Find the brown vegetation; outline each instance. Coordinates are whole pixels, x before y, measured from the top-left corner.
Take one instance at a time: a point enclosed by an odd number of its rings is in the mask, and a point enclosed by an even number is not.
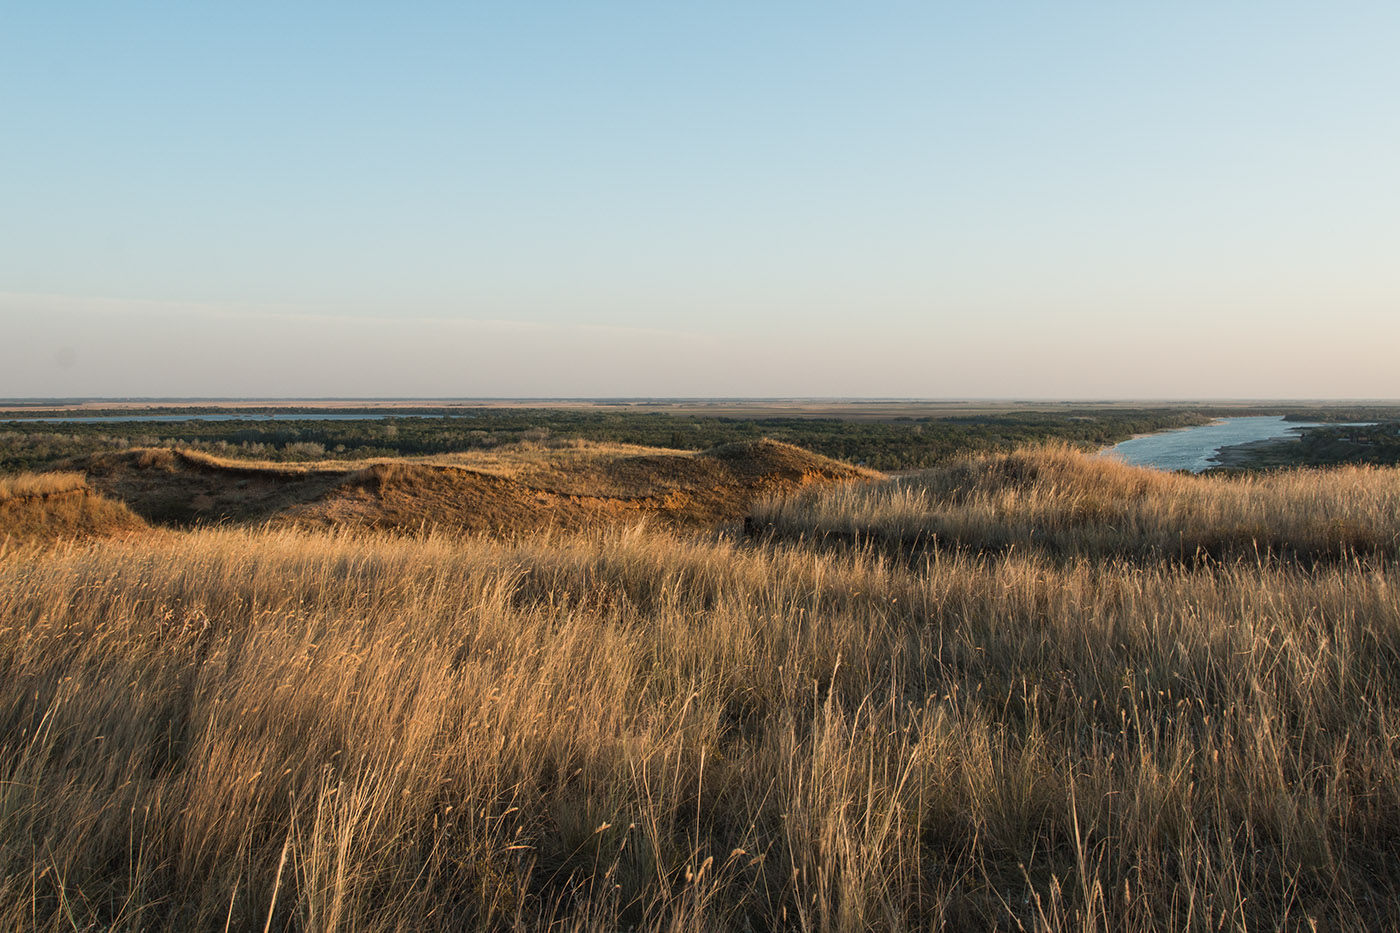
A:
[[[0,478],[0,542],[39,542],[127,533],[144,529],[145,523],[123,506],[94,493],[88,486],[82,473],[25,474]]]
[[[86,479],[81,473],[71,472],[53,472],[39,474],[27,473],[10,476],[0,476],[0,501],[19,498],[40,497],[86,489]]]
[[[0,926],[9,929],[458,930],[462,929],[875,930],[1393,929],[1400,879],[1400,616],[1391,551],[1304,567],[1288,560],[1118,561],[1097,542],[1070,558],[1019,546],[1005,553],[927,550],[893,559],[883,546],[813,548],[798,539],[704,539],[664,527],[614,528],[509,539],[230,528],[14,555],[0,564]],[[1083,502],[1095,465],[1044,452],[964,466],[967,492],[929,485],[929,500],[983,502],[1000,482],[1005,523],[1038,528],[1047,502]],[[1328,524],[1343,502],[1362,528],[1397,528],[1381,489],[1396,473],[1295,476],[1294,528]],[[1150,478],[1109,463],[1101,481],[1162,523],[1232,519],[1214,479]],[[826,507],[877,503],[876,486]],[[869,514],[849,527],[878,531]],[[803,514],[774,504],[767,516]]]
[[[483,454],[351,464],[336,461],[291,464],[238,461],[186,450],[152,449],[93,456],[83,464],[96,486],[152,521],[177,524],[272,521],[308,527],[361,527],[415,531],[435,528],[463,532],[522,533],[546,528],[573,529],[646,515],[675,524],[710,524],[741,519],[755,500],[810,485],[878,475],[780,443],[762,440],[696,453],[614,445],[516,446]]]

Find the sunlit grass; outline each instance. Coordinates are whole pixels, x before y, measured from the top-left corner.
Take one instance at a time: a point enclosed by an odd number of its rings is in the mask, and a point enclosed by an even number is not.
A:
[[[542,929],[939,929],[1361,929],[1393,926],[1400,877],[1400,607],[1393,555],[1380,549],[1310,566],[1245,557],[1194,564],[1036,551],[894,553],[877,544],[815,549],[797,540],[733,541],[640,526],[512,540],[218,529],[19,552],[0,562],[0,927],[7,929]],[[1394,533],[1380,474],[1339,472],[1238,487],[1251,495],[1297,493],[1296,528],[1347,502],[1349,521]],[[1149,477],[1109,464],[1112,496],[1140,495],[1159,516],[1195,514],[1188,477]],[[1069,461],[1047,457],[998,514],[1014,524],[1047,502],[1074,502]],[[927,487],[925,504],[991,496],[972,467],[964,486]],[[874,488],[821,499],[828,516],[882,502]]]
[[[0,475],[0,501],[8,499],[50,495],[80,490],[86,488],[86,477],[80,472],[51,472],[49,473],[26,473],[8,476]]]
[[[1349,467],[1226,476],[1173,474],[1137,467],[1060,446],[972,458],[889,482],[811,490],[803,496],[762,504],[754,511],[754,523],[782,535],[882,541],[899,545],[926,544],[986,551],[1020,549],[1060,556],[1164,558],[1182,560],[1229,557],[1344,558],[1351,554],[1396,553],[1400,543],[1400,472],[1390,468]]]

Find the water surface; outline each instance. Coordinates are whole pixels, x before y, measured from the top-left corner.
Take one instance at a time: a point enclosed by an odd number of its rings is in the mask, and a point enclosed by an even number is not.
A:
[[[1131,464],[1167,470],[1185,470],[1199,472],[1218,465],[1213,458],[1222,448],[1251,442],[1291,437],[1296,438],[1303,429],[1322,425],[1315,422],[1290,422],[1279,416],[1246,416],[1220,419],[1206,425],[1174,430],[1133,438],[1109,448],[1105,453]]]

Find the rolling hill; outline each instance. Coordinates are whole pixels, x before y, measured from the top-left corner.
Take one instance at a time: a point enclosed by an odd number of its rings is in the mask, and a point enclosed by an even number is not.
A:
[[[764,440],[726,445],[699,453],[617,445],[574,444],[560,449],[520,445],[485,454],[463,454],[424,459],[292,464],[238,461],[183,449],[145,449],[95,455],[75,463],[98,491],[122,502],[150,523],[180,526],[216,523],[272,523],[318,528],[354,527],[407,531],[435,529],[471,533],[516,534],[548,528],[573,529],[648,515],[674,525],[710,525],[740,520],[755,501],[810,486],[874,477],[878,474],[774,441]]]

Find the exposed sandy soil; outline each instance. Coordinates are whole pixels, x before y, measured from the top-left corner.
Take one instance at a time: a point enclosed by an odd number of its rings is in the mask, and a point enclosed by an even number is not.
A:
[[[346,472],[285,472],[281,470],[214,466],[182,451],[167,449],[147,449],[95,455],[74,465],[87,473],[90,484],[105,495],[122,502],[151,523],[170,525],[227,522],[259,522],[268,520],[284,510],[324,495],[345,480]]]
[[[712,525],[742,519],[755,500],[812,485],[874,477],[878,474],[780,443],[766,440],[725,446],[698,453],[616,445],[577,445],[556,449],[522,446],[485,454],[362,463],[269,464],[232,461],[183,450],[153,449],[94,456],[79,464],[95,488],[123,503],[152,523],[178,525],[225,522],[285,524],[312,527],[359,527],[412,531],[429,529],[510,534],[553,528],[567,529],[648,515],[675,525]]]

